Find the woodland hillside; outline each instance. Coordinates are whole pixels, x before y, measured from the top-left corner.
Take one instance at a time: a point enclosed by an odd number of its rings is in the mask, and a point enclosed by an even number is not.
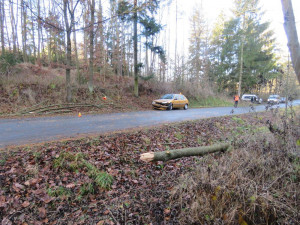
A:
[[[35,109],[41,109],[30,115],[77,112],[86,112],[93,113],[98,112],[105,113],[112,112],[133,111],[151,109],[151,103],[153,99],[158,97],[161,93],[158,87],[148,82],[144,82],[139,85],[141,97],[135,98],[132,92],[133,84],[131,77],[111,76],[100,78],[96,77],[95,82],[95,88],[91,94],[86,85],[77,83],[75,79],[71,80],[72,87],[73,101],[69,105],[65,103],[65,97],[66,93],[65,84],[65,71],[61,68],[53,68],[43,67],[29,63],[23,63],[13,67],[13,73],[18,73],[14,76],[4,80],[0,87],[1,100],[0,105],[1,110],[0,113],[4,115],[20,113],[29,111]],[[51,110],[51,106],[57,106],[62,109],[56,111]],[[76,71],[72,71],[72,75]],[[102,82],[104,78],[106,82]],[[23,115],[29,114],[25,113]]]
[[[33,107],[46,101],[48,105],[64,103],[95,102],[104,95],[115,101],[133,94],[137,99],[131,102],[143,102],[147,99],[149,105],[152,98],[166,92],[181,92],[189,98],[196,100],[219,96],[232,98],[233,94],[253,93],[265,97],[274,93],[295,98],[299,93],[299,86],[288,58],[282,58],[277,50],[276,40],[268,22],[261,20],[263,13],[257,0],[235,1],[231,17],[220,14],[213,28],[209,30],[201,7],[196,7],[190,16],[190,32],[187,36],[188,42],[187,55],[181,51],[176,36],[170,36],[170,25],[165,23],[163,17],[172,9],[176,8],[176,16],[181,12],[177,8],[177,1],[136,0],[132,1],[73,0],[69,1],[14,0],[16,1],[0,1],[0,37],[1,41],[0,60],[1,113],[15,112],[26,107]],[[146,104],[138,104],[131,107],[138,107]],[[12,105],[19,106],[13,110]],[[114,101],[114,108],[118,106]]]

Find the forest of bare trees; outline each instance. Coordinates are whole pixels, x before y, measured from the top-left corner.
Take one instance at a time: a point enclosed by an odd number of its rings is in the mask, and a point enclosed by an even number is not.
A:
[[[234,1],[233,18],[226,18],[221,13],[212,31],[209,31],[201,6],[196,7],[190,16],[190,27],[191,33],[186,37],[189,41],[187,56],[178,50],[177,32],[177,1],[167,0],[136,0],[132,1],[122,0],[112,0],[108,1],[98,0],[0,0],[1,74],[9,74],[8,66],[15,63],[26,62],[48,67],[60,67],[65,68],[66,78],[66,98],[69,103],[72,99],[72,95],[70,82],[71,70],[76,70],[76,78],[79,83],[87,84],[89,91],[93,93],[94,85],[94,73],[104,76],[112,75],[133,77],[134,87],[133,94],[138,97],[139,93],[138,87],[139,79],[173,83],[177,90],[189,90],[191,95],[195,90],[207,89],[221,92],[226,91],[230,94],[236,92],[276,92],[284,76],[282,67],[275,52],[276,42],[267,22],[262,22],[261,18],[262,12],[259,6],[259,0],[252,0]],[[173,38],[168,34],[170,27],[162,19],[170,9],[176,9],[176,34]],[[175,52],[175,56],[169,53]],[[174,52],[169,49],[175,48]]]

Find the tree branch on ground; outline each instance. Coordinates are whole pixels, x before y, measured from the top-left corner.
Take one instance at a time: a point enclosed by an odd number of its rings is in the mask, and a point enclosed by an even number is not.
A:
[[[222,144],[217,144],[209,146],[204,146],[192,148],[185,148],[181,149],[169,150],[161,152],[152,152],[141,154],[140,159],[141,160],[146,162],[165,161],[176,159],[184,157],[197,156],[204,156],[204,155],[213,153],[218,152],[224,152],[230,149],[231,145],[228,143],[220,143]]]

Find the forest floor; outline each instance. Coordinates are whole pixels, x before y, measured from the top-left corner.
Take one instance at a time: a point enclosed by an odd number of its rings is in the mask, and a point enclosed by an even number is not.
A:
[[[300,183],[299,136],[300,132],[299,119],[293,113],[288,121],[280,115],[270,111],[262,113],[214,118],[161,126],[154,128],[61,142],[54,142],[41,145],[16,148],[2,151],[0,157],[0,221],[4,224],[158,224],[284,224],[300,224],[300,206],[299,197]],[[212,154],[202,157],[183,158],[166,162],[146,163],[138,159],[142,153],[209,145],[222,142],[230,142],[234,148],[229,152]]]

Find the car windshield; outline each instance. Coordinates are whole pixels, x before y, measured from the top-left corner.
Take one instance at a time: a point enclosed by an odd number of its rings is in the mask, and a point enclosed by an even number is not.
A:
[[[270,95],[269,98],[278,98],[280,96],[276,95]]]
[[[162,95],[161,99],[173,99],[174,95],[172,94],[167,94],[163,96]]]

